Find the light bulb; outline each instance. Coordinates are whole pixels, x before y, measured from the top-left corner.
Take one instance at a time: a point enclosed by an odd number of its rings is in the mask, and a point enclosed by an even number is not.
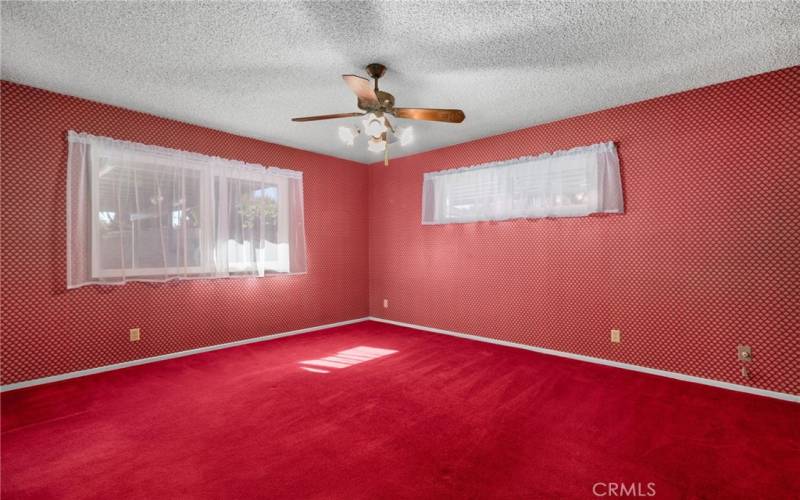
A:
[[[372,113],[367,116],[367,118],[365,121],[365,127],[364,129],[366,134],[374,137],[378,137],[387,130],[383,117],[379,117]]]
[[[352,146],[356,137],[359,133],[358,129],[353,126],[340,126],[338,129],[338,133],[339,137],[343,142],[349,146]]]
[[[368,142],[368,150],[374,152],[383,152],[386,147],[385,141],[381,138],[371,137]]]
[[[413,130],[410,126],[408,127],[398,127],[396,134],[400,141],[400,146],[405,146],[409,144],[413,141]]]

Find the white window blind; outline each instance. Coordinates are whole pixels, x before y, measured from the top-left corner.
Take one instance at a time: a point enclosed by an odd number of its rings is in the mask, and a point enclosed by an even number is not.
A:
[[[90,284],[120,284],[130,280],[149,281],[240,276],[262,276],[269,273],[305,273],[302,173],[197,154],[94,136],[70,131],[68,137],[67,221],[68,225],[67,286],[72,288]]]
[[[543,155],[424,174],[422,224],[441,224],[514,219],[520,218],[567,217],[583,216],[593,213],[623,213],[623,201],[618,158],[614,144],[609,142]]]

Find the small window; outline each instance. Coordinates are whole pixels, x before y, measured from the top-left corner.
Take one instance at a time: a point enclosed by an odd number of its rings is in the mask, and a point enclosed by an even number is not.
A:
[[[277,169],[71,132],[68,174],[68,287],[97,283],[120,283],[130,280],[165,280],[169,279],[238,276],[304,272],[305,262],[302,199],[302,175],[298,172]]]
[[[527,218],[584,216],[593,213],[621,213],[623,208],[618,159],[613,143],[604,143],[557,153],[425,174],[423,185],[423,224],[439,224]]]

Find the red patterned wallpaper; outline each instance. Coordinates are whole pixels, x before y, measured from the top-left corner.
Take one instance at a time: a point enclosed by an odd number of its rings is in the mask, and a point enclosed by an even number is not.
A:
[[[372,315],[791,393],[800,393],[800,289],[800,68],[796,67],[574,118],[392,161],[390,167],[361,165],[2,81],[2,374],[2,384],[364,316],[369,276],[369,308]],[[304,171],[309,274],[298,276],[144,284],[65,290],[64,182],[67,129]],[[606,141],[615,140],[619,149],[626,200],[626,215],[441,226],[420,226],[422,173]],[[754,346],[753,379],[739,379],[734,347],[743,342]],[[622,328],[623,343],[610,345],[608,329]],[[128,342],[127,329],[141,326],[143,341]]]
[[[2,81],[2,231],[2,370],[0,377],[3,384],[269,334],[367,316],[367,215],[368,167],[359,164],[276,145]],[[260,278],[186,281],[157,284],[132,283],[124,286],[86,287],[69,291],[65,290],[65,184],[68,129],[116,138],[304,171],[308,274]],[[141,327],[142,341],[129,342],[128,328]]]
[[[370,312],[375,316],[790,393],[800,393],[800,66],[620,107],[395,160],[387,168],[378,163],[370,169]],[[623,215],[434,226],[420,225],[422,173],[426,172],[571,148],[611,140],[618,144],[627,212]],[[753,346],[752,380],[740,378],[735,346],[741,342]],[[610,328],[622,329],[622,344],[610,344]],[[389,309],[383,309],[382,299],[389,299]]]

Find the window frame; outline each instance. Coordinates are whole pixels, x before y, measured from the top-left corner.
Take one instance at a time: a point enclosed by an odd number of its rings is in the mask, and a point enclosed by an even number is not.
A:
[[[231,179],[266,182],[278,188],[277,217],[277,260],[262,261],[264,269],[269,269],[269,273],[283,274],[290,272],[291,254],[288,243],[290,227],[289,190],[289,177],[261,172],[237,171],[233,168],[223,174],[210,171],[202,165],[189,162],[180,162],[154,156],[143,159],[140,164],[157,167],[164,166],[191,169],[200,172],[200,186],[201,206],[208,205],[202,201],[206,197],[212,197],[213,214],[201,209],[200,225],[200,239],[201,265],[184,267],[135,267],[135,254],[131,255],[131,268],[101,268],[100,214],[100,184],[101,173],[114,159],[100,155],[91,162],[89,187],[91,191],[91,254],[91,279],[154,277],[176,274],[198,277],[215,273],[213,264],[221,253],[219,245],[228,243],[218,241],[212,245],[213,255],[208,256],[205,250],[213,240],[217,222],[213,219],[220,216],[220,202],[214,195],[214,182],[218,179],[221,186]],[[224,264],[229,274],[250,274],[258,271],[250,262],[233,262],[229,260]],[[263,180],[266,175],[270,177],[269,181]]]
[[[286,200],[289,195],[289,181],[287,177],[275,176],[269,182],[277,187],[278,194],[277,211],[278,209],[277,222],[277,260],[269,261],[264,261],[265,267],[269,267],[271,272],[280,273],[288,273],[290,269],[291,254],[288,249],[288,245],[279,242],[288,242],[289,234],[289,212],[288,203],[281,203],[281,200]],[[229,257],[227,264],[228,271],[232,273],[251,273],[257,270],[248,262],[232,262]],[[226,175],[220,177],[220,193],[223,185],[228,179],[253,180],[247,175]],[[217,246],[228,243],[218,241],[215,249],[216,255],[221,254],[221,249]],[[285,255],[281,255],[285,245]]]

